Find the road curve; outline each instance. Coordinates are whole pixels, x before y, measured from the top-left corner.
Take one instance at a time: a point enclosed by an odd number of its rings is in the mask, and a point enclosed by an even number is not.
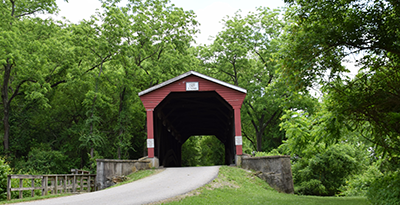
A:
[[[122,205],[145,204],[162,200],[186,193],[204,185],[208,183],[218,176],[219,166],[212,166],[210,167],[197,167],[175,168],[168,168],[164,171],[160,173],[134,182],[109,189],[95,192],[56,198],[22,203],[16,203],[13,205],[71,205],[100,205],[117,204]]]

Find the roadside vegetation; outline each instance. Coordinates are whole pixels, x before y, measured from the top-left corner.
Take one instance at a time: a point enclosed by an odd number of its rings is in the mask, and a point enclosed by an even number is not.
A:
[[[59,9],[55,0],[4,0],[0,5],[0,67],[1,97],[0,110],[2,114],[0,159],[0,200],[5,200],[6,174],[67,174],[72,168],[84,169],[95,173],[96,165],[95,160],[100,158],[119,159],[137,159],[146,155],[146,112],[138,96],[139,92],[188,71],[193,70],[246,89],[247,95],[241,108],[243,152],[260,156],[282,154],[291,156],[293,176],[296,195],[339,196],[338,201],[351,196],[367,197],[372,204],[400,204],[400,31],[400,5],[398,1],[386,0],[342,0],[320,1],[286,0],[286,7],[275,10],[260,6],[249,13],[238,12],[221,20],[223,28],[209,45],[194,46],[195,35],[199,32],[195,13],[175,6],[168,0],[128,0],[128,5],[121,5],[119,0],[104,0],[101,11],[87,19],[75,24],[66,20],[58,21],[52,19]],[[223,145],[213,136],[197,136],[189,138],[182,149],[184,166],[223,164]],[[291,199],[315,199],[299,196],[277,194]],[[45,20],[36,14],[48,14]]]
[[[255,173],[250,171],[234,167],[222,166],[219,173],[218,177],[210,183],[183,196],[158,203],[159,204],[239,204],[265,204],[288,205],[294,204],[311,205],[327,204],[330,205],[365,205],[369,204],[365,197],[327,197],[307,196],[303,196],[281,193],[278,192],[272,188],[264,181],[255,176]]]
[[[136,181],[149,176],[160,173],[160,172],[165,171],[162,169],[150,169],[146,170],[140,170],[123,177],[120,178],[123,180],[116,182],[117,183],[113,186],[109,187],[110,188],[116,187],[122,185]]]
[[[55,195],[50,195],[42,196],[28,197],[21,199],[16,199],[9,201],[0,201],[0,204],[9,204],[25,202],[39,200],[54,198],[68,196],[73,195],[71,194],[59,194]]]

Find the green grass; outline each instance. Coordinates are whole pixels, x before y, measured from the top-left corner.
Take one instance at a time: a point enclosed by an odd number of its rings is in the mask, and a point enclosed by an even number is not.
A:
[[[52,198],[68,196],[73,195],[71,194],[58,194],[56,195],[48,195],[42,196],[28,197],[20,199],[15,199],[8,201],[0,201],[0,204],[6,204],[17,203],[31,201],[47,199]]]
[[[172,204],[280,204],[289,205],[293,204],[306,205],[318,205],[322,204],[327,205],[364,205],[369,204],[365,197],[328,197],[306,196],[300,196],[292,194],[288,194],[280,193],[271,188],[267,183],[257,177],[256,178],[252,172],[233,167],[222,166],[217,178],[207,185],[189,193],[185,198],[179,197],[174,198],[177,201],[167,202],[171,200],[164,201],[163,203]]]
[[[128,180],[118,183],[106,189],[111,188],[125,184],[130,183],[149,176],[159,173],[163,171],[163,169],[150,169],[146,170],[141,170],[128,175],[128,177],[127,175]]]

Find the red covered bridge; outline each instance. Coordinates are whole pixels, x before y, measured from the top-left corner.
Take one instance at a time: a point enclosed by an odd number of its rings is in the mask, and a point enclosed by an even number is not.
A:
[[[189,137],[197,135],[215,135],[225,146],[225,164],[237,163],[238,157],[242,155],[242,146],[241,125],[240,110],[247,91],[244,89],[199,73],[194,71],[188,72],[138,93],[147,112],[147,138],[148,158],[158,157],[160,166],[181,166],[181,146]]]

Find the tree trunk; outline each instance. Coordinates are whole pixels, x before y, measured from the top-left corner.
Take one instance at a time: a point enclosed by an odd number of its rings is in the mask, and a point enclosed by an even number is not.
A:
[[[261,118],[259,120],[259,126],[257,130],[259,131],[257,133],[256,131],[257,145],[257,151],[261,152],[262,150],[262,140],[263,134],[266,128],[277,115],[277,113],[279,117],[282,113],[282,111],[280,112],[278,110],[273,113],[273,114],[268,120],[268,121],[264,123],[264,121],[265,115],[263,114]]]
[[[257,144],[257,151],[260,152],[262,151],[262,140],[263,132],[259,131],[261,132],[257,132],[256,134]]]
[[[93,130],[94,126],[93,119],[95,108],[95,104],[97,97],[98,87],[98,83],[100,76],[102,72],[102,69],[103,61],[102,59],[99,72],[98,77],[97,79],[96,77],[95,93],[96,93],[93,99],[92,111],[91,115],[92,121],[90,127],[90,135],[94,134],[93,133]],[[94,145],[93,142],[90,150],[90,155],[92,159],[94,156]],[[91,166],[92,168],[92,165]]]
[[[118,151],[118,159],[121,159],[121,146],[118,146],[117,153]],[[119,138],[120,136],[121,137],[123,133],[121,128],[119,135]],[[121,138],[119,139],[120,145],[122,141]]]
[[[94,156],[94,148],[92,147],[90,151],[90,155],[92,159]]]
[[[4,73],[2,90],[1,91],[2,95],[2,99],[4,111],[3,110],[4,118],[3,116],[4,132],[4,150],[7,152],[9,149],[9,143],[10,127],[9,123],[10,107],[9,97],[8,92],[9,82],[11,71],[11,69],[12,65],[7,61],[7,65],[3,68],[5,69]]]
[[[120,146],[118,146],[117,151],[118,155],[118,159],[121,159],[121,150]],[[120,141],[121,143],[121,140]]]
[[[121,141],[122,134],[124,133],[124,130],[122,128],[121,123],[122,125],[121,119],[121,115],[123,108],[124,99],[125,97],[126,87],[124,87],[122,93],[120,95],[119,113],[120,122],[119,133],[119,140],[121,145],[121,143],[122,139]],[[120,144],[118,147],[118,159],[121,159],[121,146]]]

